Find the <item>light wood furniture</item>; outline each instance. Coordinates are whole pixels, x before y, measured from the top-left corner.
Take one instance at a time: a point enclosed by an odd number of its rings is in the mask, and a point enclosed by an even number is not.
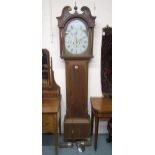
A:
[[[42,101],[44,105],[43,104],[42,110],[43,116],[42,120],[43,118],[43,133],[58,133],[58,128],[59,122],[58,117],[59,119],[60,102],[59,104],[60,100],[56,98],[52,98],[54,99],[43,99],[43,101]]]
[[[50,58],[49,51],[45,49],[43,49],[42,52],[42,133],[46,134],[47,133],[51,133],[55,134],[55,154],[58,154],[58,133],[61,133],[61,105],[60,103],[61,99],[60,88],[56,83],[54,77],[54,73],[52,69],[52,58],[50,64]]]
[[[93,135],[93,130],[94,116],[95,118],[95,133],[94,148],[96,151],[97,147],[98,132],[99,120],[101,118],[105,119],[110,118],[112,118],[112,98],[95,97],[94,97],[92,97],[90,98],[91,104],[91,113],[92,111],[91,118],[91,135]]]
[[[43,99],[42,116],[42,129],[43,133],[51,133],[55,134],[55,154],[58,154],[58,142],[59,144],[58,140],[59,136],[58,138],[58,128],[60,129],[59,119],[60,111],[60,99],[56,98],[52,98],[54,99]]]

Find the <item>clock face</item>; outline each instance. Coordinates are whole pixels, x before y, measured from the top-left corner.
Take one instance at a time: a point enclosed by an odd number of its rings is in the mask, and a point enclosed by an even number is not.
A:
[[[65,33],[65,52],[71,54],[81,54],[87,50],[88,46],[88,32],[85,24],[80,20],[76,20],[78,19],[71,21],[67,26]]]

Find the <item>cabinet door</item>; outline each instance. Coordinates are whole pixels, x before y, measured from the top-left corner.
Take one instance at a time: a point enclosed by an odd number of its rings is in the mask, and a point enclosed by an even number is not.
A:
[[[70,117],[76,118],[76,117],[80,118],[81,117],[85,117],[88,115],[87,112],[87,92],[88,82],[87,84],[88,76],[88,65],[87,61],[66,61],[66,88],[67,106],[67,116]]]

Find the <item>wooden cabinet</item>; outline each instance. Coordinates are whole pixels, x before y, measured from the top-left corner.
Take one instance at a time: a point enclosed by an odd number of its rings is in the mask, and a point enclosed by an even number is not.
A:
[[[61,133],[61,105],[60,103],[61,99],[60,88],[56,83],[54,77],[54,73],[52,69],[52,58],[50,64],[50,58],[49,51],[45,49],[42,49],[42,133],[51,133],[55,134],[55,154],[57,154],[58,150],[58,132]],[[59,128],[59,132],[58,130]]]
[[[45,133],[58,133],[59,120],[60,114],[60,99],[56,98],[52,98],[54,99],[43,99],[42,117],[42,132]]]
[[[54,77],[54,73],[52,69],[52,58],[50,64],[50,55],[48,50],[44,49],[42,49],[42,132],[45,133],[58,133],[58,129],[59,127],[59,132],[61,132],[61,106],[60,101],[61,99],[60,88],[56,83]]]

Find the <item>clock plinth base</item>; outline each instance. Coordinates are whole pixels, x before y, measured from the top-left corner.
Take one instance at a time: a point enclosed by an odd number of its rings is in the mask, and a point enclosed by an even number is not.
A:
[[[88,118],[66,118],[65,116],[64,123],[64,139],[65,141],[69,141],[84,140],[88,139],[90,135],[90,120],[89,116]]]

